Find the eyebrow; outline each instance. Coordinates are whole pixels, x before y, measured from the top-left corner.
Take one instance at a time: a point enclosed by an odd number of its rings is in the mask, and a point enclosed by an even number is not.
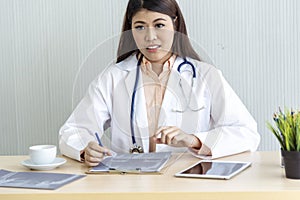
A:
[[[153,23],[154,23],[161,20],[166,21],[166,19],[162,18],[158,18],[154,20]],[[142,21],[138,21],[134,22],[134,24],[141,23],[142,24],[146,24],[146,22]]]

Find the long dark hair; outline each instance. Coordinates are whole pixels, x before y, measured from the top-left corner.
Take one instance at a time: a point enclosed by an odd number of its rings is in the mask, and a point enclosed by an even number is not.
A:
[[[123,22],[122,32],[119,43],[117,55],[117,64],[134,53],[138,53],[139,51],[138,47],[137,47],[132,34],[131,27],[132,19],[135,14],[142,9],[146,9],[152,11],[157,12],[168,15],[173,19],[174,23],[174,28],[175,32],[173,44],[172,49],[172,53],[182,57],[190,57],[200,61],[200,58],[193,48],[188,37],[185,22],[183,16],[179,7],[176,0],[129,0]]]

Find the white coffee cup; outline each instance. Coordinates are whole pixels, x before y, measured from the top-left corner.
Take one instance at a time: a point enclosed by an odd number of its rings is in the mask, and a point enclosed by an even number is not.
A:
[[[35,145],[30,147],[29,148],[29,155],[32,163],[39,165],[49,164],[53,162],[55,160],[57,152],[57,147],[54,145]]]

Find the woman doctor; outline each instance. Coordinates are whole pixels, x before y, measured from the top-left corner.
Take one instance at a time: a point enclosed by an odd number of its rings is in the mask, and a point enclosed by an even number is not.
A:
[[[74,159],[81,160],[89,166],[95,166],[102,160],[105,155],[110,155],[114,152],[138,152],[173,151],[178,150],[183,151],[187,148],[193,153],[205,158],[215,158],[234,154],[246,151],[256,151],[261,137],[257,132],[257,124],[241,101],[219,71],[215,67],[200,61],[199,57],[193,49],[187,36],[187,32],[183,16],[178,5],[175,0],[129,0],[123,24],[122,33],[119,43],[117,62],[111,65],[90,84],[87,94],[82,100],[59,131],[60,140],[59,144],[61,153]],[[99,145],[95,136],[96,131],[101,137],[109,126],[111,132],[110,149]]]

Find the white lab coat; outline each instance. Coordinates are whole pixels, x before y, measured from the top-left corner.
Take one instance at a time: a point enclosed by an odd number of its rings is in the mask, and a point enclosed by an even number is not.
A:
[[[179,74],[177,70],[178,65],[183,62],[183,58],[177,57],[174,64],[170,75],[162,104],[159,120],[159,126],[177,126],[186,133],[195,134],[207,148],[203,148],[196,152],[197,155],[207,158],[215,158],[247,151],[256,151],[260,140],[260,136],[257,132],[257,125],[255,121],[241,101],[223,77],[220,71],[211,65],[188,58],[196,68],[196,79],[193,87],[191,87],[192,75],[190,66],[183,66]],[[111,127],[111,149],[116,152],[128,152],[132,144],[130,125],[130,111],[131,99],[135,81],[136,74],[137,60],[135,55],[134,55],[117,64],[113,64],[101,73],[90,85],[87,93],[62,127],[59,132],[59,144],[61,153],[72,158],[80,160],[80,151],[84,149],[90,140],[96,140],[95,135],[96,131],[101,137],[107,127]],[[135,135],[138,145],[142,145],[146,153],[149,148],[149,135],[147,115],[142,76],[142,72],[140,74],[135,101],[134,113]],[[162,151],[173,150],[176,148],[165,145],[157,145],[157,151]],[[189,105],[189,109],[183,113],[173,111],[185,109],[189,101],[188,95],[192,89],[192,93]],[[207,147],[211,152],[212,156],[206,157],[208,153]],[[191,111],[199,108],[203,108],[198,111]],[[182,89],[179,85],[181,81]],[[184,90],[185,95],[181,94]]]

